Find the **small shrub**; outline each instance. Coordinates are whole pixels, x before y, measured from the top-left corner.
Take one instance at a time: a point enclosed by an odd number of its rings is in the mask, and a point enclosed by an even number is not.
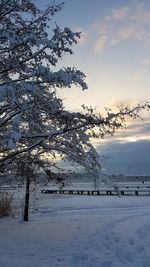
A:
[[[15,214],[15,208],[13,204],[13,194],[8,192],[3,191],[1,192],[0,193],[0,218],[10,216],[14,216]]]

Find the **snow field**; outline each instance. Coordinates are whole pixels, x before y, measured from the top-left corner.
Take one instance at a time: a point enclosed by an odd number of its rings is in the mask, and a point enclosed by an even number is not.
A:
[[[34,267],[53,267],[57,266],[66,267],[123,267],[127,266],[142,267],[150,267],[150,216],[149,212],[150,206],[150,201],[149,197],[127,197],[99,196],[75,196],[53,195],[40,195],[37,205],[37,211],[30,215],[30,223],[24,223],[17,218],[13,219],[9,219],[5,218],[0,220],[0,266],[7,267]]]

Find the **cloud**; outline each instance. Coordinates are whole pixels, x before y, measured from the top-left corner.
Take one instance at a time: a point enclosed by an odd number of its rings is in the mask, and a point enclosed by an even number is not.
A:
[[[146,140],[140,140],[136,142],[124,143],[117,142],[117,141],[109,143],[102,147],[99,146],[97,149],[99,153],[105,155],[107,159],[104,163],[104,167],[108,173],[121,173],[129,175],[149,175],[150,173],[150,159],[149,155],[150,147],[150,142]]]
[[[119,8],[111,11],[111,16],[109,17],[113,20],[120,20],[124,19],[127,15],[129,11],[129,8],[127,7],[121,7],[123,8]]]
[[[149,26],[150,20],[150,12],[142,5],[138,5],[132,4],[129,6],[123,6],[119,8],[108,11],[110,12],[106,16],[101,19],[96,21],[85,29],[78,28],[77,31],[81,31],[81,37],[78,43],[82,45],[90,38],[95,39],[94,44],[94,49],[96,53],[101,53],[106,47],[110,47],[115,46],[123,42],[133,40],[131,41],[150,43],[150,30]]]
[[[118,43],[122,40],[132,39],[135,40],[142,40],[143,31],[142,33],[140,30],[136,27],[138,26],[132,25],[132,26],[130,25],[128,26],[122,27],[117,33],[115,37],[118,41]]]
[[[103,51],[108,39],[108,38],[107,34],[104,34],[100,36],[97,40],[95,44],[95,52],[102,52]]]
[[[150,59],[144,59],[142,62],[143,65],[150,65]]]
[[[115,132],[114,136],[110,136],[108,135],[103,139],[98,139],[94,140],[94,143],[95,147],[102,146],[106,146],[108,142],[109,143],[117,142],[121,143],[125,143],[136,142],[141,140],[145,140],[150,141],[150,119],[148,111],[145,109],[146,110],[142,110],[140,114],[142,116],[135,120],[132,118],[128,117],[124,118],[126,119],[125,126],[123,129],[120,129]],[[138,105],[137,101],[131,101],[128,100],[124,101],[117,101],[108,103],[109,108],[114,112],[117,113],[120,109],[123,105],[123,107],[128,107],[132,108]],[[105,111],[101,111],[101,109],[97,109],[97,112],[103,115],[104,116],[106,115]],[[142,102],[139,104],[144,105],[145,102]]]
[[[150,11],[149,11],[144,8],[144,4],[140,9],[138,5],[136,11],[133,15],[132,13],[131,19],[132,21],[136,21],[137,23],[145,25],[143,24],[149,24],[150,22]]]
[[[130,122],[126,128],[122,131],[118,132],[117,136],[116,137],[117,140],[122,143],[128,143],[133,141],[134,140],[136,142],[140,140],[145,140],[150,141],[150,120],[148,117],[147,119],[135,121]]]
[[[148,73],[148,71],[146,68],[145,70],[141,70],[135,71],[133,75],[133,79],[134,81],[138,81],[142,79],[144,76],[144,75]]]
[[[84,30],[80,28],[76,28],[78,29],[75,31],[80,32],[81,32],[80,37],[79,41],[78,39],[78,44],[82,45],[85,44],[85,43],[87,40],[89,36],[89,32]]]
[[[146,10],[146,8],[142,5],[136,5],[131,4],[130,6],[124,6],[120,8],[113,10],[110,11],[108,15],[103,18],[100,22],[95,23],[95,32],[97,36],[97,38],[95,42],[95,50],[96,52],[100,52],[109,46],[114,46],[119,44],[122,42],[131,40],[137,42],[142,42],[149,43],[150,41],[150,30],[149,26],[150,20],[150,11]]]
[[[117,131],[113,137],[107,137],[103,140],[96,143],[95,145],[97,150],[100,154],[105,156],[107,160],[103,162],[103,166],[107,173],[121,173],[129,175],[150,175],[150,118],[146,115],[143,120],[139,119],[134,121],[129,119],[127,128],[120,131]]]

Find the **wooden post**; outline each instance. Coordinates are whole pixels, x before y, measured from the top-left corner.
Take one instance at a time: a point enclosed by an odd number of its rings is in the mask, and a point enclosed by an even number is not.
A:
[[[121,195],[124,195],[124,191],[121,191]]]
[[[24,214],[24,221],[28,221],[29,219],[29,204],[30,190],[30,181],[29,174],[27,174],[26,179],[26,184],[25,199]]]

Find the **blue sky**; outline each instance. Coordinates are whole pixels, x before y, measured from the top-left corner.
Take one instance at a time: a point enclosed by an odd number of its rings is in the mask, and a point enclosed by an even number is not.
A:
[[[139,0],[112,0],[66,0],[63,11],[56,15],[54,20],[62,26],[68,26],[73,30],[82,32],[80,41],[73,49],[75,55],[69,56],[65,56],[60,64],[63,66],[75,66],[85,73],[89,89],[83,92],[79,88],[75,88],[62,90],[59,94],[64,98],[64,102],[67,108],[71,110],[80,110],[80,106],[84,103],[86,105],[91,105],[102,111],[104,107],[114,107],[122,103],[133,104],[140,102],[140,103],[150,99],[150,0]],[[94,141],[94,143],[100,153],[105,154],[109,156],[105,167],[108,172],[119,172],[135,174],[139,173],[150,174],[150,126],[149,114],[144,114],[144,121],[128,121],[128,125],[127,129],[117,133],[113,139],[108,137],[103,141]],[[48,3],[48,0],[44,0],[42,3]]]

